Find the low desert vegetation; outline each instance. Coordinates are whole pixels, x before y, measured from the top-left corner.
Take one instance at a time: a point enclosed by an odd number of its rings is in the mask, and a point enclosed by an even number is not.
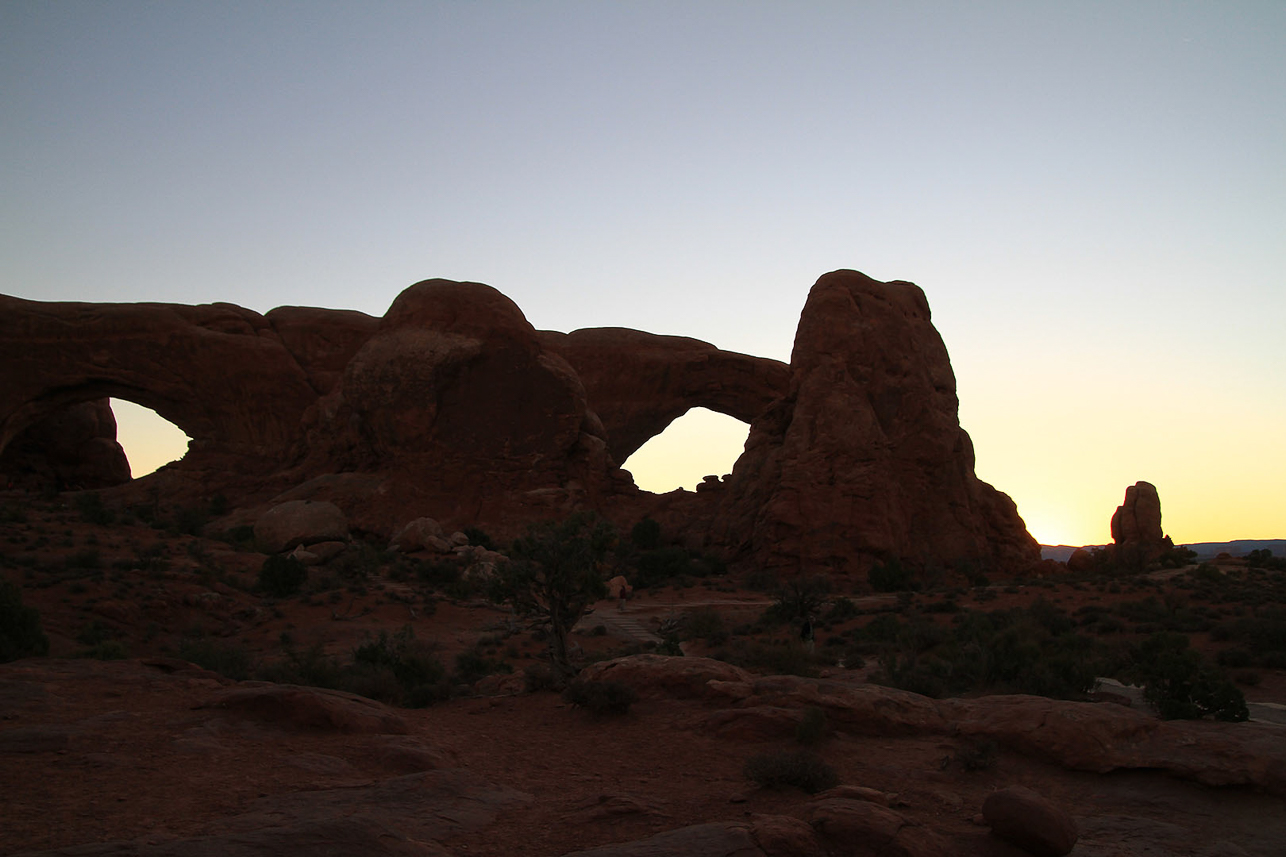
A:
[[[621,682],[609,680],[599,681],[587,681],[580,679],[575,679],[568,683],[563,693],[564,700],[574,706],[584,709],[596,717],[627,715],[637,696],[633,689]]]
[[[24,604],[21,589],[15,584],[4,578],[0,578],[0,664],[26,657],[47,655],[49,648],[49,641],[42,629],[39,611]]]
[[[779,790],[789,788],[797,788],[809,794],[814,794],[834,787],[840,783],[837,771],[816,754],[807,750],[784,750],[775,752],[760,754],[750,757],[744,765],[744,774],[762,788]]]

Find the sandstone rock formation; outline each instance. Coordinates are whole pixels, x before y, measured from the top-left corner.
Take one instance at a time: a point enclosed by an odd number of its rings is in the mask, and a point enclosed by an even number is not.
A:
[[[287,551],[298,546],[308,546],[324,542],[342,542],[349,537],[347,520],[342,511],[332,503],[296,500],[276,505],[263,514],[254,525],[255,541],[265,553],[277,553]]]
[[[896,557],[914,566],[984,565],[990,570],[1023,570],[1040,556],[1009,498],[974,477],[972,446],[957,421],[954,377],[922,292],[911,283],[880,283],[850,270],[821,277],[802,314],[791,365],[723,351],[697,340],[612,328],[560,333],[535,331],[513,301],[486,285],[429,279],[404,290],[381,319],[351,312],[285,306],[263,315],[230,305],[39,303],[0,296],[0,450],[40,420],[71,406],[113,395],[152,408],[193,438],[183,460],[143,480],[152,496],[190,507],[220,493],[251,522],[268,504],[312,500],[338,505],[354,529],[390,539],[404,522],[430,516],[451,530],[478,524],[503,537],[536,520],[593,508],[627,526],[652,510],[679,523],[685,544],[720,548],[736,559],[781,572],[861,572],[875,562]],[[746,450],[729,480],[708,479],[701,492],[671,500],[642,495],[619,465],[645,441],[696,405],[753,422]],[[117,496],[139,502],[144,490],[130,484]]]
[[[999,790],[988,796],[983,805],[983,815],[995,835],[1018,846],[1036,857],[1063,857],[1073,850],[1078,837],[1075,821],[1063,810],[1032,790],[1021,786],[1011,786]]]
[[[702,700],[713,709],[700,722],[704,729],[723,736],[766,740],[792,737],[803,709],[820,708],[835,729],[851,735],[895,736],[935,734],[994,740],[1001,747],[1074,770],[1104,773],[1115,770],[1156,769],[1208,785],[1253,785],[1275,795],[1286,795],[1286,748],[1276,727],[1199,721],[1165,721],[1123,706],[1015,695],[936,700],[910,692],[881,686],[787,676],[757,677],[728,664],[704,658],[639,655],[592,664],[579,674],[585,682],[616,681],[629,686],[642,699],[672,698]]]
[[[1173,543],[1163,532],[1161,524],[1161,509],[1158,491],[1155,486],[1147,482],[1141,481],[1127,488],[1123,504],[1117,508],[1111,519],[1111,532],[1114,542],[1114,551],[1118,562],[1141,568],[1158,559],[1169,549],[1173,549]]]
[[[1006,569],[1039,561],[1039,549],[1008,497],[975,477],[972,443],[958,422],[955,381],[945,347],[931,323],[928,303],[919,287],[905,282],[881,283],[854,271],[837,271],[819,278],[808,297],[796,334],[788,393],[754,421],[743,456],[737,462],[715,525],[715,536],[737,556],[753,556],[759,564],[784,573],[863,572],[875,562],[895,557],[918,565],[978,563]]]
[[[52,487],[58,490],[106,488],[128,482],[131,476],[129,463],[123,449],[116,440],[117,425],[108,398],[77,403],[49,414],[13,440],[0,456],[0,485],[7,484],[34,489]]]
[[[766,410],[773,401],[786,393],[791,369],[778,361],[721,351],[710,344],[685,337],[663,336],[622,328],[580,329],[569,334],[541,331],[541,339],[546,347],[564,357],[583,381],[589,399],[603,425],[611,455],[617,463],[624,463],[637,449],[693,407],[704,407],[749,423]]]

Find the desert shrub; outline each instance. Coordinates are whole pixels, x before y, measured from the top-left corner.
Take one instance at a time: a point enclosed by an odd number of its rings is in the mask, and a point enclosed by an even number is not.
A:
[[[116,519],[115,511],[105,506],[100,495],[95,492],[86,492],[77,496],[75,503],[78,513],[85,522],[103,526],[112,524]]]
[[[86,548],[75,552],[67,558],[66,562],[67,568],[72,568],[86,570],[92,570],[101,568],[102,564],[100,553],[97,549],[91,548]]]
[[[770,592],[777,588],[779,584],[777,576],[769,570],[761,568],[756,568],[746,573],[743,582],[747,589],[760,592]]]
[[[363,662],[354,662],[341,671],[339,685],[342,690],[392,705],[406,705],[406,707],[425,707],[425,705],[408,705],[408,692],[392,669],[386,665]]]
[[[1055,605],[1037,602],[1032,609],[1003,610],[986,613],[969,611],[957,614],[958,622],[950,630],[913,615],[909,621],[900,624],[894,616],[871,622],[864,631],[870,645],[876,645],[880,655],[881,672],[876,681],[931,697],[982,691],[1026,693],[1057,698],[1080,698],[1092,687],[1098,667],[1099,650],[1091,639],[1071,633],[1071,619]]]
[[[510,673],[514,670],[511,665],[502,660],[488,658],[476,648],[461,652],[456,656],[454,679],[459,684],[472,684],[486,676],[498,673]]]
[[[778,623],[817,617],[831,590],[831,580],[825,575],[814,575],[806,577],[798,577],[782,582],[775,593],[775,603],[766,611],[765,616],[771,615]]]
[[[660,585],[671,579],[694,573],[693,560],[686,549],[676,546],[671,546],[643,551],[637,556],[634,583],[636,588],[644,589]]]
[[[660,643],[656,645],[655,653],[670,657],[684,657],[681,645],[682,642],[676,634],[669,634],[664,636]]]
[[[637,694],[629,686],[617,681],[589,681],[574,679],[567,686],[563,693],[564,700],[574,706],[584,708],[596,717],[626,714],[637,699]]]
[[[700,607],[688,611],[685,615],[685,626],[686,634],[689,639],[707,639],[725,630],[721,614],[712,607]]]
[[[261,567],[258,577],[258,585],[260,590],[273,597],[286,597],[298,592],[307,578],[307,570],[303,564],[293,556],[280,554],[267,557]]]
[[[823,618],[824,622],[835,624],[846,622],[860,615],[860,610],[850,598],[842,596],[832,601],[830,607],[826,612]]]
[[[795,787],[812,794],[835,787],[840,782],[836,770],[814,753],[804,750],[760,754],[750,757],[745,763],[744,774],[764,789],[780,789]]]
[[[468,539],[471,545],[479,546],[487,550],[496,550],[495,544],[489,535],[484,531],[477,527],[467,527],[462,532]]]
[[[379,571],[382,566],[393,560],[393,554],[366,542],[356,542],[348,547],[337,559],[333,565],[340,577],[351,584],[355,583],[360,584]]]
[[[816,745],[826,738],[829,733],[829,724],[825,713],[822,709],[815,706],[811,706],[805,709],[803,716],[795,731],[795,738],[798,743],[810,746]]]
[[[637,548],[642,551],[654,550],[660,547],[661,539],[661,528],[659,523],[649,517],[645,517],[633,526],[630,533],[630,542]]]
[[[461,580],[462,570],[460,563],[454,559],[441,559],[439,560],[419,561],[415,567],[416,576],[420,582],[434,589],[446,590]]]
[[[194,536],[200,536],[209,519],[209,511],[207,507],[200,506],[175,509],[172,519],[166,527],[167,531],[175,535],[182,534]]]
[[[337,689],[341,686],[342,669],[336,659],[325,654],[322,644],[319,642],[301,651],[295,649],[283,638],[283,658],[275,662],[259,666],[256,678],[274,682]]]
[[[76,636],[77,642],[87,646],[93,646],[113,638],[115,633],[112,628],[100,620],[94,619],[83,626]]]
[[[530,525],[522,537],[515,540],[510,550],[510,561],[499,566],[487,585],[490,600],[511,605],[517,615],[533,617],[548,625],[551,665],[564,676],[570,677],[577,672],[571,662],[566,637],[588,606],[607,595],[606,579],[611,569],[610,553],[617,543],[616,531],[610,523],[591,515],[576,514],[560,522],[550,521]]]
[[[100,660],[122,660],[129,656],[127,646],[120,640],[108,639],[97,643],[89,647],[76,652],[73,657]]]
[[[247,649],[237,644],[203,638],[188,637],[182,640],[178,650],[178,657],[211,671],[238,681],[245,680],[251,676],[253,667],[253,658]]]
[[[38,611],[23,604],[20,587],[6,579],[0,578],[0,664],[26,657],[47,655],[50,642],[43,632]]]
[[[1257,549],[1249,552],[1246,557],[1247,565],[1252,568],[1261,568],[1282,571],[1286,571],[1286,557],[1274,557],[1271,549]]]
[[[910,570],[904,567],[899,559],[891,558],[883,563],[873,566],[868,573],[868,580],[875,592],[895,592],[913,589],[913,578]]]
[[[1248,651],[1238,648],[1231,648],[1219,652],[1216,657],[1218,665],[1233,668],[1238,668],[1250,666],[1252,661],[1252,656]]]
[[[409,707],[424,707],[431,703],[449,698],[449,685],[446,670],[430,646],[415,639],[413,629],[408,624],[391,636],[383,630],[377,639],[368,639],[353,650],[353,662],[360,672],[362,666],[387,669],[394,677],[402,693],[399,702]]]
[[[817,666],[812,656],[795,642],[784,644],[766,644],[754,641],[733,640],[712,653],[711,657],[743,668],[769,675],[795,675],[805,677],[816,677]]]
[[[972,772],[994,769],[997,758],[997,746],[994,740],[988,739],[979,739],[968,743],[956,751],[954,759],[965,771]]]
[[[554,671],[548,664],[536,663],[524,667],[524,684],[526,692],[554,691],[561,686]]]
[[[1205,661],[1197,651],[1190,649],[1187,636],[1171,632],[1157,632],[1141,644],[1135,675],[1144,683],[1145,698],[1158,712],[1163,719],[1198,719],[1208,716],[1227,721],[1243,721],[1249,718],[1243,694],[1222,672]]]
[[[1199,581],[1210,583],[1219,584],[1226,581],[1226,577],[1217,567],[1210,563],[1201,563],[1192,572],[1193,578]]]
[[[224,532],[220,538],[226,543],[242,551],[251,550],[254,546],[254,536],[253,525],[239,525]]]

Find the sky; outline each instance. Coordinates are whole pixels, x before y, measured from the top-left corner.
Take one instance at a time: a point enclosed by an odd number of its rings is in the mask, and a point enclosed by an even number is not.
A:
[[[1178,543],[1286,536],[1286,2],[1176,0],[904,2],[561,2],[233,2],[5,2],[0,5],[0,292],[34,300],[231,302],[262,312],[283,304],[349,308],[380,316],[403,287],[432,276],[488,283],[511,297],[538,329],[620,326],[699,338],[726,349],[788,361],[798,317],[813,281],[838,267],[920,284],[957,374],[961,423],[975,442],[978,475],[1012,496],[1033,535],[1046,544],[1106,543],[1110,515],[1136,480],[1158,485],[1166,530]],[[626,462],[644,488],[664,490],[730,470],[748,429],[730,418],[693,411]],[[175,455],[131,407],[117,413],[136,475]]]

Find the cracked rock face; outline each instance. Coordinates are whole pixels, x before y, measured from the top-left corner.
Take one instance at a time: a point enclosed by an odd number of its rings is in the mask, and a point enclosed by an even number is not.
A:
[[[782,573],[863,572],[876,562],[895,557],[921,566],[972,563],[994,568],[1013,568],[1037,562],[1040,551],[1008,497],[975,477],[972,441],[959,425],[955,381],[945,346],[931,322],[928,302],[917,285],[901,282],[881,283],[854,271],[837,271],[819,278],[808,297],[796,334],[788,393],[754,421],[744,455],[738,460],[715,522],[716,539]]]

